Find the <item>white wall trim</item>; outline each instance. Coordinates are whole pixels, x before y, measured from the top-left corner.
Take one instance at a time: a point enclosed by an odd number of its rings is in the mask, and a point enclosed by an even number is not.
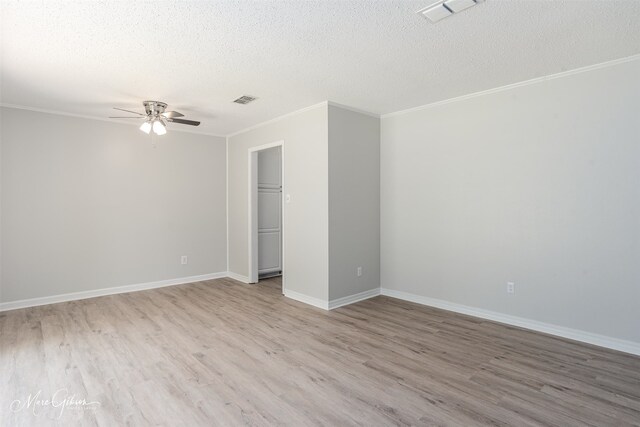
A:
[[[407,109],[380,115],[382,119],[406,114],[431,108],[455,102],[509,90],[516,88],[535,84],[572,75],[609,67],[637,60],[640,60],[640,54],[630,56],[583,67],[554,74],[538,77],[531,79],[490,89],[443,100]]]
[[[85,299],[109,295],[139,291],[203,281],[227,277],[227,272],[218,272],[209,274],[193,276],[129,285],[63,294],[15,301],[0,303],[0,312],[24,308]]]
[[[362,292],[344,297],[329,301],[328,305],[328,309],[332,310],[336,308],[348,305],[371,298],[380,295],[382,289],[378,288],[373,289]]]
[[[228,272],[227,272],[226,276],[235,280],[248,284],[250,283],[249,278],[246,276],[244,276],[230,271]]]
[[[141,122],[135,122],[116,119],[111,119],[107,117],[99,117],[72,113],[54,110],[43,109],[15,104],[0,103],[0,107],[22,110],[41,113],[77,118],[122,124],[126,125],[139,127]],[[217,137],[220,138],[225,138],[225,136],[192,130],[174,128],[170,128],[170,132],[177,132],[194,134]]]
[[[376,118],[380,119],[380,114],[373,113],[368,111],[356,108],[341,104],[331,101],[327,101],[328,105],[336,107],[345,110],[350,111],[361,114],[370,116]]]
[[[297,292],[285,289],[284,292],[284,296],[325,310],[331,310],[371,298],[380,295],[380,288],[368,290],[357,294],[351,295],[330,301],[326,301],[318,298],[313,297]]]
[[[240,130],[227,135],[228,138],[233,137],[246,132],[259,128],[269,124],[277,122],[288,117],[302,113],[311,110],[324,106],[328,106],[328,101],[324,101],[319,103],[318,103],[277,117]]]
[[[565,338],[607,348],[636,355],[640,355],[640,343],[614,338],[588,332],[555,325],[538,321],[467,306],[442,300],[431,298],[395,290],[385,288],[381,288],[381,294],[387,296],[445,310],[481,318]]]
[[[290,290],[284,290],[284,296],[291,299],[310,305],[311,305],[324,310],[329,310],[328,302],[324,300],[313,297],[300,293]]]

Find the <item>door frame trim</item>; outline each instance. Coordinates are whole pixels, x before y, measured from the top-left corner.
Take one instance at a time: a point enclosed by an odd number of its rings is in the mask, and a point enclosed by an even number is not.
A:
[[[283,295],[286,288],[286,276],[285,272],[286,248],[285,242],[286,228],[286,222],[285,201],[286,197],[285,166],[285,140],[281,140],[254,147],[248,149],[248,242],[248,273],[249,283],[258,283],[258,213],[257,208],[258,186],[258,152],[267,149],[277,147],[281,147],[281,181],[282,189],[281,206],[282,224],[281,228],[282,250],[282,289]]]

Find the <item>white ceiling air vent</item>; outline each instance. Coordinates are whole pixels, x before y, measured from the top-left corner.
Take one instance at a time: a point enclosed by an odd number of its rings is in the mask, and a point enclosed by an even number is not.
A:
[[[416,12],[422,15],[433,22],[436,22],[454,14],[469,8],[485,0],[447,0],[443,1],[441,0],[438,2]]]
[[[457,13],[470,7],[474,6],[476,4],[475,0],[447,0],[444,4],[448,9],[455,13]]]
[[[234,103],[243,104],[247,104],[257,99],[256,97],[248,96],[249,95],[245,95],[238,98],[233,101]]]
[[[433,22],[436,22],[445,18],[451,15],[453,13],[449,9],[445,7],[443,3],[438,3],[438,4],[430,6],[417,12],[420,13],[424,16],[429,19]]]

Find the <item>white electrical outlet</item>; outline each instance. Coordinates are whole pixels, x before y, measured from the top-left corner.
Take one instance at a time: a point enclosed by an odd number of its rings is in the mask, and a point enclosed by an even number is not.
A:
[[[362,275],[362,267],[357,267],[357,272],[356,270],[357,277],[361,277]]]
[[[507,282],[507,293],[511,294],[515,294],[515,283],[513,282]]]
[[[181,264],[184,265],[188,264],[188,257],[186,255],[181,257]]]

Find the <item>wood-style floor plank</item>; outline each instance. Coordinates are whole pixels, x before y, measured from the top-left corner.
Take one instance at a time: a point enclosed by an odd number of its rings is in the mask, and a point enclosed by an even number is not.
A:
[[[253,285],[222,279],[0,313],[0,426],[92,426],[141,425],[192,426],[281,425],[304,426],[485,425],[512,426],[640,426],[640,358],[576,342],[385,297],[378,297],[328,312],[282,297],[278,277]],[[98,405],[57,407],[44,403],[14,411],[16,403],[37,395],[39,400],[50,399],[57,390]]]

